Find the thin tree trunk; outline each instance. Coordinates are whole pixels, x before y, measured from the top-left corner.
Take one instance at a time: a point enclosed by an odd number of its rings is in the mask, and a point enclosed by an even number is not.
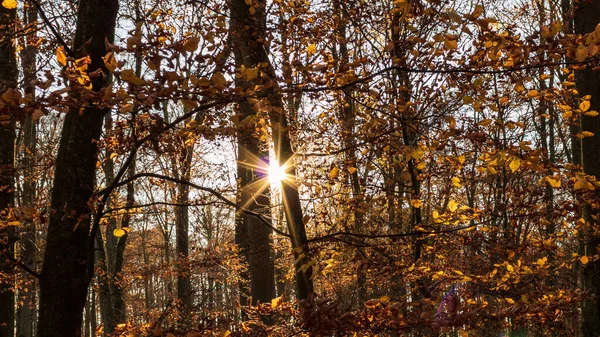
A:
[[[96,166],[98,151],[96,142],[101,136],[103,117],[109,110],[91,100],[71,108],[65,117],[56,163],[51,201],[51,208],[44,260],[40,280],[40,300],[38,330],[38,337],[53,336],[81,336],[82,311],[85,304],[87,290],[93,273],[93,257],[95,233],[90,233],[90,221],[91,211],[89,202],[95,187]],[[118,0],[81,0],[79,4],[77,24],[73,50],[77,52],[75,59],[88,55],[92,58],[87,70],[91,73],[99,69],[108,74],[102,58],[106,53],[105,40],[113,43],[118,4]],[[97,92],[108,84],[108,76],[94,76],[92,80],[92,93]]]
[[[14,123],[15,119],[13,111],[18,102],[8,102],[0,109],[0,187],[0,218],[8,220],[9,208],[13,206],[14,198],[14,146],[15,138]],[[0,228],[0,275],[4,275],[0,282],[0,337],[7,337],[14,336],[14,284],[12,275],[13,271],[12,263],[3,255],[12,256],[13,252],[14,234],[14,226]],[[16,10],[0,6],[0,93],[10,90],[15,90],[17,82],[17,66],[12,33],[13,29],[13,22],[16,18]]]

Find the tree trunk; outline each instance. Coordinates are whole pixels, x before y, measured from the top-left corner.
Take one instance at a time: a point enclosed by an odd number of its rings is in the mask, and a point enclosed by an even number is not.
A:
[[[34,169],[36,148],[36,124],[28,114],[22,126],[24,135],[21,149],[22,153],[23,180],[22,207],[26,214],[31,214],[35,208],[36,183],[32,174]],[[22,304],[17,307],[17,337],[30,337],[34,335],[36,299],[37,280],[25,272],[21,272],[25,285],[19,291],[19,300]],[[21,54],[25,98],[32,104],[35,100],[35,86],[31,82],[36,79],[36,48],[29,43],[37,36],[34,32],[33,36],[27,38],[26,45]],[[29,217],[24,220],[25,229],[20,239],[21,257],[21,262],[35,271],[36,243],[36,234],[35,222]],[[37,22],[37,9],[33,6],[29,6],[25,13],[25,23],[35,29]]]
[[[185,311],[189,310],[192,305],[191,287],[189,261],[188,262],[189,248],[189,185],[185,184],[179,184],[177,190],[177,203],[183,206],[177,206],[175,212],[176,220],[176,243],[177,265],[177,297]],[[181,176],[182,179],[189,182],[191,178],[191,164],[193,152],[193,146],[183,148],[180,154],[181,160],[179,165],[182,169]],[[172,168],[178,171],[178,165]]]
[[[4,102],[0,108],[0,218],[9,220],[9,208],[13,206],[14,198],[14,145],[15,139],[13,106],[17,102]],[[7,90],[15,90],[17,79],[17,66],[12,33],[13,29],[13,22],[16,18],[16,10],[0,6],[0,94]],[[12,264],[5,256],[0,255],[0,275],[4,275],[0,280],[0,337],[7,337],[14,336],[14,298],[13,269]],[[5,228],[0,227],[0,253],[12,256],[14,239],[14,226],[9,226]]]
[[[584,301],[582,313],[582,336],[587,337],[596,337],[600,335],[600,260],[590,259],[589,263],[583,267],[583,285],[594,296]],[[588,131],[595,134],[591,137],[586,137],[581,140],[581,156],[584,172],[600,179],[600,119],[595,117],[582,116],[582,131]],[[599,73],[589,67],[576,72],[576,85],[581,96],[591,95],[591,110],[600,111],[600,78]],[[575,33],[582,34],[594,31],[600,17],[600,1],[581,1],[576,9],[574,24]],[[596,235],[599,224],[590,217],[588,221],[592,224],[591,237],[586,238],[587,242],[585,249],[586,255],[592,256],[598,254],[598,248],[600,244],[600,237]],[[577,151],[574,141],[574,158]],[[596,192],[596,197],[600,197],[600,193]],[[590,212],[597,213],[597,209]]]
[[[250,14],[250,7],[245,0],[232,0],[231,7],[230,34],[233,34],[232,41],[237,66],[239,69],[242,65],[247,69],[258,68],[265,77],[261,79],[260,76],[251,80],[268,88],[261,92],[260,98],[265,99],[271,125],[275,153],[279,165],[284,167],[288,178],[281,182],[282,195],[288,229],[291,236],[292,245],[295,261],[297,295],[298,299],[305,299],[313,292],[312,271],[312,265],[305,228],[303,221],[303,215],[296,180],[296,172],[291,143],[287,117],[283,108],[281,92],[276,82],[276,75],[268,57],[265,45],[260,41],[264,41],[266,21],[265,1],[253,2],[254,14]],[[243,101],[240,105],[248,103]]]
[[[38,330],[38,337],[53,336],[81,336],[82,311],[85,303],[87,289],[93,274],[93,256],[95,233],[90,233],[90,199],[95,187],[96,165],[98,154],[96,142],[101,136],[103,117],[109,109],[91,100],[73,108],[66,114],[58,150],[51,201],[51,206],[46,247],[40,281],[40,300]],[[105,41],[113,42],[118,4],[118,0],[81,0],[78,9],[78,20],[73,49],[78,52],[76,59],[88,54],[92,60],[88,68],[90,73],[99,69],[108,74],[101,57],[106,54]],[[108,82],[108,76],[92,77],[92,88],[90,96],[100,91]]]

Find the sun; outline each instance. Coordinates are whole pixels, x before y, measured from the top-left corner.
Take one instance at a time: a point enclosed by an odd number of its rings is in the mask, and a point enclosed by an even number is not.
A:
[[[284,167],[278,165],[277,161],[271,161],[269,165],[268,172],[268,179],[271,184],[281,184],[281,182],[285,179],[286,179],[287,174]]]

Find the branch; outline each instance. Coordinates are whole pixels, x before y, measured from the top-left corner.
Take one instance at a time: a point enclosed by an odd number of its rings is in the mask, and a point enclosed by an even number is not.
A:
[[[560,66],[583,65],[588,65],[600,61],[600,58],[594,58],[584,61],[568,61],[520,66],[493,70],[466,68],[427,69],[425,68],[412,68],[400,66],[389,66],[369,75],[341,85],[335,86],[324,86],[311,88],[293,87],[289,85],[287,89],[283,89],[282,92],[317,92],[333,90],[335,91],[347,89],[358,84],[364,83],[391,71],[398,71],[412,73],[447,74],[470,74],[474,75],[481,74],[505,74],[513,72]]]
[[[331,240],[338,240],[337,237],[344,236],[348,236],[353,237],[370,239],[387,238],[394,238],[407,237],[429,235],[445,234],[465,230],[475,227],[490,221],[483,221],[485,222],[476,223],[460,227],[445,230],[433,231],[415,231],[403,233],[381,234],[366,234],[347,232],[342,231],[329,234],[319,237],[314,238],[307,240],[310,242],[315,242]]]
[[[130,182],[142,177],[147,177],[160,179],[180,184],[184,184],[199,190],[207,192],[211,194],[229,206],[243,213],[243,214],[252,216],[256,218],[264,225],[268,227],[278,234],[289,238],[290,235],[274,227],[268,220],[268,219],[259,213],[247,209],[228,199],[219,192],[211,188],[201,186],[185,180],[154,173],[139,173],[114,185],[114,188],[125,185]],[[107,189],[97,192],[103,194],[108,192]]]
[[[40,278],[40,274],[39,274],[17,259],[9,254],[6,249],[3,249],[2,254],[3,256],[28,273],[32,276],[39,280]]]
[[[64,47],[65,51],[68,55],[72,56],[72,52],[69,46],[58,32],[50,21],[45,14],[45,13],[41,7],[37,0],[27,0],[30,2],[37,8],[37,10],[45,24],[46,24],[58,41],[60,45]]]

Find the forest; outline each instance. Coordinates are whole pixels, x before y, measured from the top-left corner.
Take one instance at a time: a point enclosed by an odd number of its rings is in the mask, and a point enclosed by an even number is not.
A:
[[[61,0],[0,0],[0,337],[387,336],[467,337],[600,336],[600,0]]]

